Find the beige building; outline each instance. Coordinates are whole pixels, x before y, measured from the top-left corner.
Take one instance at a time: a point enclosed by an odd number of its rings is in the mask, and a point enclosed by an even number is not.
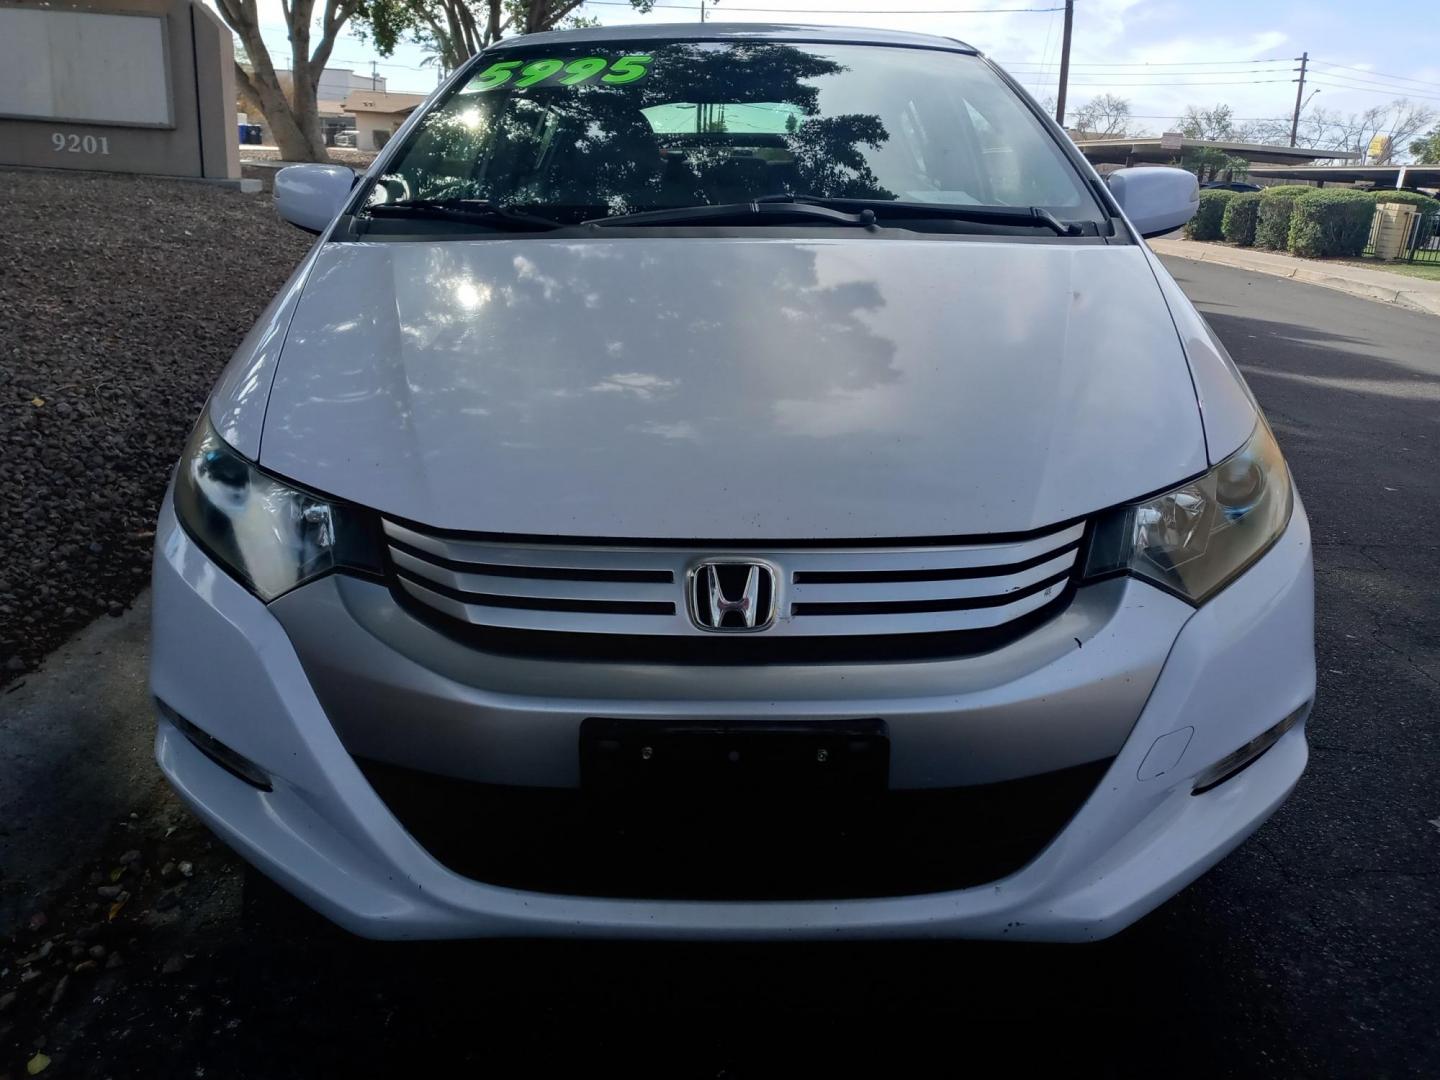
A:
[[[362,150],[375,150],[381,148],[408,117],[411,112],[426,100],[426,95],[409,93],[362,90],[351,92],[344,101],[344,110],[355,117],[356,147]]]

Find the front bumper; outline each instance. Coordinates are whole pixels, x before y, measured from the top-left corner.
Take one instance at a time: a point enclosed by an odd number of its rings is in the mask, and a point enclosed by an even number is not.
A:
[[[1301,722],[1244,772],[1199,796],[1194,779],[1240,746],[1314,699],[1313,586],[1308,525],[1299,502],[1287,533],[1245,576],[1198,611],[1137,581],[1114,582],[1110,616],[1038,667],[999,683],[1004,671],[972,663],[949,687],[920,680],[912,697],[887,693],[879,710],[862,685],[831,679],[828,698],[802,685],[784,698],[768,689],[761,699],[785,716],[892,715],[898,737],[892,782],[910,788],[955,781],[965,769],[983,771],[969,783],[1016,773],[1026,740],[1005,737],[1009,717],[1058,713],[1080,719],[1099,702],[1126,701],[1125,680],[1143,707],[1103,779],[1076,816],[1032,862],[999,881],[951,892],[855,900],[725,901],[607,899],[501,889],[452,873],[412,839],[368,783],[328,716],[285,627],[269,610],[208,560],[179,528],[168,498],[158,526],[154,579],[153,692],[171,708],[266,772],[273,790],[259,791],[220,767],[162,717],[157,734],[157,760],[176,790],[219,835],[287,889],[347,929],[375,939],[585,935],[616,937],[777,938],[937,936],[1077,941],[1106,937],[1132,923],[1199,876],[1257,828],[1287,797],[1305,767],[1307,749]],[[503,720],[495,728],[513,751],[523,746],[516,720],[529,720],[538,743],[568,747],[568,753],[514,756],[538,783],[557,780],[573,759],[572,720],[587,713],[643,715],[736,708],[710,699],[606,702],[527,702],[521,686],[470,701]],[[994,750],[952,767],[945,751],[957,717],[991,717]],[[336,609],[336,634],[355,632]],[[1142,659],[1158,649],[1155,675]]]

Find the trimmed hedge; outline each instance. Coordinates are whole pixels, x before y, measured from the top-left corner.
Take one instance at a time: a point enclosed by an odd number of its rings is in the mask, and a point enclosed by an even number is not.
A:
[[[1199,205],[1195,214],[1185,226],[1185,236],[1193,240],[1208,241],[1219,240],[1221,236],[1221,228],[1226,206],[1237,193],[1224,189],[1202,189],[1199,193]]]
[[[1284,250],[1288,245],[1290,222],[1294,201],[1298,196],[1316,189],[1306,185],[1279,185],[1262,190],[1253,246],[1274,250]]]
[[[1228,242],[1241,246],[1251,246],[1254,242],[1261,197],[1257,192],[1238,193],[1226,204],[1223,215],[1221,229],[1223,238]]]
[[[1288,245],[1291,254],[1309,257],[1357,257],[1362,253],[1368,239],[1376,203],[1367,193],[1341,189],[1317,189],[1298,196],[1294,201],[1289,230]]]
[[[1440,200],[1426,196],[1418,192],[1401,189],[1380,189],[1364,193],[1378,206],[1387,203],[1398,203],[1416,206],[1421,214],[1427,216],[1440,211]]]
[[[1314,185],[1301,183],[1297,184],[1281,184],[1262,188],[1260,193],[1263,198],[1292,197],[1296,195],[1311,191],[1318,190]]]

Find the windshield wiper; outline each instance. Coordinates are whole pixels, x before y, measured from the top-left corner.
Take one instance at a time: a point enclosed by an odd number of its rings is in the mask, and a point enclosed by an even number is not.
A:
[[[868,227],[874,226],[876,215],[865,210],[854,213],[806,201],[776,200],[772,197],[763,197],[752,201],[710,205],[700,205],[663,209],[589,219],[580,224],[597,227],[636,226],[751,224],[764,223],[756,219],[807,218],[833,224]]]
[[[878,219],[938,218],[1010,226],[1046,228],[1061,236],[1079,235],[1081,225],[1061,221],[1042,207],[1015,208],[901,201],[834,198],[809,195],[774,194],[761,196],[747,202],[681,207],[590,219],[580,224],[599,227],[639,226],[749,224],[765,218],[775,219],[801,217],[819,219],[828,223],[876,228]]]
[[[411,199],[373,205],[365,208],[365,213],[372,217],[410,217],[480,224],[503,228],[531,230],[551,230],[563,227],[561,223],[552,219],[509,208],[483,199],[450,198],[446,199]]]
[[[761,204],[802,205],[854,211],[863,214],[868,210],[874,218],[936,218],[1018,226],[1045,227],[1062,236],[1072,236],[1081,234],[1081,226],[1077,223],[1062,221],[1044,207],[1002,207],[909,201],[835,198],[801,194],[780,194],[759,197],[756,202]]]

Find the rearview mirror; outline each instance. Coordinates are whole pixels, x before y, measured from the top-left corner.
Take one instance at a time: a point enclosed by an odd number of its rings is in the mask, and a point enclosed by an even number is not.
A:
[[[334,165],[304,164],[285,167],[275,175],[274,194],[277,211],[282,218],[309,232],[318,234],[328,227],[342,208],[355,182],[356,175],[350,168]]]
[[[1141,167],[1116,170],[1108,176],[1107,182],[1114,198],[1137,231],[1146,238],[1162,235],[1184,225],[1197,212],[1199,188],[1196,176],[1184,169],[1165,167]]]

